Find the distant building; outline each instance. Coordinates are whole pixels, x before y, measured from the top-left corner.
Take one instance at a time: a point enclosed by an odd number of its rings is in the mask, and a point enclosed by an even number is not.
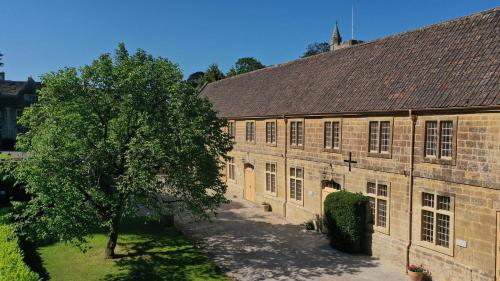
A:
[[[433,281],[500,281],[500,7],[484,12],[365,43],[353,40],[342,42],[339,30],[335,28],[332,38],[332,51],[210,83],[202,91],[222,117],[228,118],[228,133],[234,137],[235,145],[230,153],[225,174],[229,192],[257,203],[267,202],[274,212],[282,215],[292,222],[300,223],[323,215],[323,201],[328,194],[343,189],[364,194],[369,197],[371,216],[371,252],[374,256],[395,261],[402,269],[409,263],[423,266],[431,272]]]
[[[5,80],[5,73],[0,71],[0,149],[13,149],[17,133],[23,129],[16,123],[18,119],[22,114],[24,108],[38,101],[38,96],[36,92],[41,86],[40,82],[35,82],[31,77],[26,81],[15,81]]]

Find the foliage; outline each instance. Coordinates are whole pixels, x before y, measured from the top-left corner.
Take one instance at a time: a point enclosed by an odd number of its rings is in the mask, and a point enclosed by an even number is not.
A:
[[[199,86],[202,79],[205,74],[205,73],[201,71],[197,71],[189,75],[188,79],[186,81],[192,85],[193,87],[197,87]]]
[[[264,68],[266,67],[266,66],[256,59],[252,57],[242,57],[244,58],[239,58],[231,68],[226,76],[230,77],[249,72]]]
[[[211,260],[194,248],[192,244],[173,228],[165,228],[156,223],[126,218],[121,225],[122,233],[116,251],[120,258],[116,260],[104,260],[100,254],[103,250],[106,238],[105,232],[97,233],[88,241],[91,248],[88,252],[83,253],[63,242],[43,246],[38,249],[46,269],[52,280],[93,281],[101,280],[114,281],[133,280],[137,281],[170,280],[228,280],[225,276],[217,271]]]
[[[223,72],[219,69],[218,65],[214,63],[210,65],[204,73],[203,77],[199,80],[198,86],[201,87],[208,83],[211,83],[225,78],[225,76]]]
[[[345,252],[356,253],[362,252],[364,243],[364,237],[367,224],[367,205],[368,199],[364,195],[352,193],[344,190],[332,193],[327,196],[324,203],[325,214],[324,223],[327,228],[331,246]]]
[[[316,43],[309,44],[307,48],[305,53],[302,55],[302,59],[303,58],[315,55],[326,52],[330,51],[330,44],[326,42],[314,42]]]
[[[19,245],[19,240],[15,233],[15,229],[9,222],[7,218],[8,210],[5,208],[0,210],[0,281],[21,280],[31,281],[40,280],[39,276],[28,267],[24,262],[23,257],[23,253]]]
[[[224,196],[227,187],[220,177],[226,155],[233,145],[231,139],[223,130],[227,122],[218,118],[209,101],[200,95],[184,80],[178,66],[163,58],[154,58],[141,49],[131,56],[121,43],[114,58],[109,54],[102,55],[91,64],[80,69],[68,68],[44,75],[38,103],[26,109],[19,122],[28,130],[18,136],[18,147],[30,156],[21,161],[16,171],[16,178],[27,185],[27,191],[34,196],[27,204],[20,206],[22,213],[17,216],[18,228],[28,237],[34,239],[54,238],[84,246],[85,238],[95,227],[109,227],[109,238],[106,256],[113,257],[118,234],[118,223],[125,214],[138,214],[138,206],[146,207],[148,215],[156,217],[176,211],[186,211],[201,219],[210,217],[221,204],[227,202]]]
[[[408,268],[409,271],[414,272],[421,272],[421,273],[425,272],[425,269],[421,266],[414,265],[410,265]]]
[[[3,55],[4,54],[0,52],[0,67],[2,67],[4,65],[2,61]]]
[[[303,225],[306,230],[314,230],[315,228],[313,220],[309,220],[305,222],[304,221]]]

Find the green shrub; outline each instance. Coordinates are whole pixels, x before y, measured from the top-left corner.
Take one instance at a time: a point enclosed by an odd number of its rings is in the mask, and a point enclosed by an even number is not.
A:
[[[40,277],[26,265],[23,259],[23,253],[19,246],[19,240],[14,231],[14,229],[8,222],[6,215],[6,209],[0,209],[0,281],[20,280],[25,281],[31,281],[40,280]]]
[[[352,253],[359,253],[363,251],[365,239],[365,232],[367,229],[367,207],[368,198],[361,194],[351,193],[344,190],[338,192],[332,193],[327,196],[324,203],[324,223],[326,227],[331,246],[342,251]]]

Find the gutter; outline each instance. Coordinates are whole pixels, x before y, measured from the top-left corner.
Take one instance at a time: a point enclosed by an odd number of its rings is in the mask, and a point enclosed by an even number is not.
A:
[[[283,203],[283,217],[287,218],[286,217],[286,210],[288,194],[287,193],[288,189],[287,176],[288,171],[287,164],[287,147],[288,141],[287,132],[288,132],[287,128],[287,124],[288,120],[286,118],[285,114],[283,114],[282,117],[283,120],[285,125],[285,131],[284,129],[285,134],[284,135],[285,139],[284,152],[284,166],[285,174],[284,172],[285,179],[284,183],[285,189],[285,199]]]
[[[409,110],[408,112],[411,123],[411,143],[410,148],[411,146],[410,161],[409,181],[408,190],[408,238],[407,236],[408,242],[406,248],[406,273],[408,273],[408,268],[410,264],[410,250],[412,246],[412,228],[413,206],[413,200],[414,178],[413,174],[414,168],[414,158],[415,136],[415,128],[417,116],[412,113],[412,110]]]

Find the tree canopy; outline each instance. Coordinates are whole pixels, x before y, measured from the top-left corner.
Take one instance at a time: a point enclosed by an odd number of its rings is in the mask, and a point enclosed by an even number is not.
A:
[[[330,51],[330,44],[326,42],[314,42],[316,43],[309,44],[307,48],[305,53],[302,55],[302,59],[303,58],[315,55],[326,52]]]
[[[16,220],[22,233],[32,238],[55,238],[85,246],[85,237],[97,227],[109,227],[109,238],[105,257],[113,257],[119,230],[118,223],[126,215],[136,215],[139,207],[147,209],[150,216],[158,216],[178,210],[187,211],[197,218],[206,218],[213,214],[218,206],[227,201],[224,196],[226,185],[221,179],[220,174],[226,154],[232,147],[232,140],[223,130],[227,122],[218,118],[209,101],[199,95],[183,78],[178,66],[166,59],[153,57],[141,49],[130,56],[124,45],[120,44],[114,57],[109,54],[103,54],[90,64],[78,69],[66,68],[42,76],[42,88],[39,94],[39,103],[27,108],[19,121],[28,131],[18,136],[18,148],[27,151],[28,157],[19,163],[15,173],[18,180],[26,184],[32,199],[24,205],[16,208],[21,211]]]
[[[2,67],[4,65],[2,61],[3,55],[4,54],[0,52],[0,67]]]
[[[227,74],[228,78],[229,77],[249,72],[260,69],[265,68],[266,66],[256,59],[252,57],[242,57],[244,58],[239,58],[231,68]]]
[[[193,86],[197,87],[200,83],[202,79],[205,74],[205,73],[201,71],[197,71],[189,75],[188,79],[186,81],[192,85]]]
[[[198,89],[199,88],[208,83],[211,83],[225,78],[225,77],[224,73],[220,70],[218,65],[214,63],[208,67],[204,74],[199,81],[198,85]]]

